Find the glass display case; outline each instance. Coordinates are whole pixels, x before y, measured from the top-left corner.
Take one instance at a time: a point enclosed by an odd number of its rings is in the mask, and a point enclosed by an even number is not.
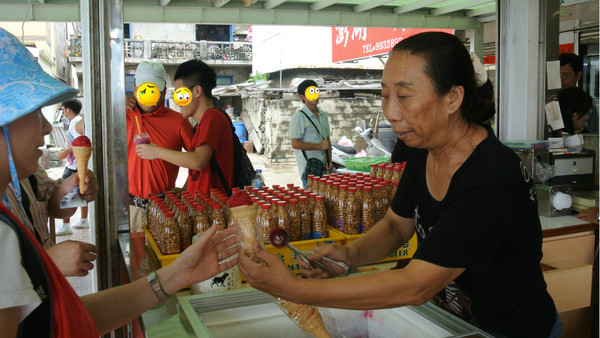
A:
[[[180,319],[188,332],[198,337],[313,337],[302,330],[275,304],[275,298],[251,288],[218,293],[184,296],[178,297]],[[397,308],[378,310],[347,310],[320,308],[324,323],[333,337],[494,337],[474,326],[444,311],[431,303],[420,306],[408,306]]]

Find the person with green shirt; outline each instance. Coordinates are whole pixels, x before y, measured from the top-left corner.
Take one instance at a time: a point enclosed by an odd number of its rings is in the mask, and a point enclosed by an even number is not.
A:
[[[298,85],[298,95],[305,105],[292,116],[289,129],[292,146],[295,152],[299,173],[301,175],[304,188],[307,183],[307,178],[304,174],[307,164],[309,158],[316,158],[324,164],[327,171],[332,170],[331,153],[330,130],[328,115],[325,112],[317,107],[319,100],[319,89],[317,83],[313,80],[305,80]]]

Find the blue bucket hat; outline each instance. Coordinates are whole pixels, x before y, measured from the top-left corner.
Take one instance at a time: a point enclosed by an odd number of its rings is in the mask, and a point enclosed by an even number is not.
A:
[[[44,106],[59,103],[70,99],[76,96],[77,90],[52,77],[44,71],[30,52],[17,38],[0,27],[0,126],[3,126]]]
[[[18,177],[10,147],[10,139],[7,125],[12,122],[44,106],[62,102],[72,98],[77,94],[77,90],[63,83],[44,72],[34,57],[18,39],[4,29],[0,28],[0,126],[3,130],[6,140],[11,179],[16,197],[21,205],[21,195]],[[6,193],[4,199],[5,205],[9,206]]]

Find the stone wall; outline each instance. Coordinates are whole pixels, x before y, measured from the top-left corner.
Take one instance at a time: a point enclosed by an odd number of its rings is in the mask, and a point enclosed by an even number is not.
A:
[[[284,95],[282,99],[250,98],[243,99],[244,111],[242,115],[248,131],[249,139],[253,141],[257,150],[265,154],[272,163],[296,161],[289,136],[289,122],[292,115],[303,105],[296,95]],[[381,110],[381,101],[380,97],[370,98],[337,98],[320,98],[319,107],[328,114],[332,134],[330,139],[334,142],[339,141],[343,135],[349,138],[354,142],[355,148],[359,151],[366,148],[365,142],[355,136],[354,128],[364,119],[368,123],[372,119],[374,124],[378,112],[381,112],[379,120],[386,120]]]

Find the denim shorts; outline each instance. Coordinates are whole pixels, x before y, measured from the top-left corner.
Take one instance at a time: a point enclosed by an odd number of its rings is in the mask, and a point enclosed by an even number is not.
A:
[[[74,170],[67,167],[65,167],[62,177],[63,179],[67,179],[68,178],[72,175],[76,173],[77,173],[77,171],[76,169]]]

